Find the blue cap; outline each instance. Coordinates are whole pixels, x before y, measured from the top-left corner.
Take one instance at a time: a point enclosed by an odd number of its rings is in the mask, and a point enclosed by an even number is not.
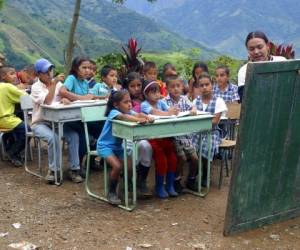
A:
[[[42,58],[43,59],[39,59],[35,62],[34,66],[34,70],[35,68],[36,73],[47,73],[51,67],[53,67],[55,66],[46,59]]]

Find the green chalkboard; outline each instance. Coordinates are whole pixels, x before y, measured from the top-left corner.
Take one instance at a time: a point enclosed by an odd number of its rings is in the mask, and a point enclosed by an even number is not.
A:
[[[284,62],[260,63],[249,63],[247,71],[246,82],[242,107],[240,124],[234,161],[229,194],[224,229],[224,235],[229,235],[258,227],[275,222],[291,218],[300,215],[300,60],[293,60]]]

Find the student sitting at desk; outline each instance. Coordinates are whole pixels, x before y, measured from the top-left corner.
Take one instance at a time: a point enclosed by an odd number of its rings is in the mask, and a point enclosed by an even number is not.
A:
[[[183,188],[181,185],[181,178],[183,174],[183,166],[188,159],[189,161],[189,172],[188,177],[186,183],[186,187],[194,191],[197,191],[197,188],[195,184],[196,177],[198,164],[198,158],[195,146],[193,144],[192,139],[192,135],[185,135],[181,136],[175,136],[174,141],[177,157],[177,166],[175,184],[175,189],[177,193],[181,193]],[[188,96],[182,95],[183,85],[182,80],[178,76],[174,76],[166,79],[167,88],[169,95],[165,99],[169,107],[173,107],[178,108],[180,112],[189,111],[191,115],[195,114],[197,113],[196,108],[187,97]]]
[[[10,130],[10,132],[5,134],[8,136],[4,136],[4,142],[9,141],[11,142],[8,144],[4,143],[5,149],[8,156],[10,160],[14,166],[18,167],[23,165],[21,154],[25,148],[25,125],[23,121],[18,117],[14,114],[15,110],[15,105],[20,103],[20,97],[26,94],[25,92],[20,90],[16,87],[10,83],[4,83],[0,81],[0,132],[2,128],[5,131]],[[0,67],[0,78],[2,72]]]
[[[108,117],[106,121],[103,129],[97,143],[97,151],[100,156],[106,160],[109,165],[112,169],[110,173],[109,184],[109,190],[107,198],[110,203],[114,205],[118,205],[122,203],[116,192],[120,174],[123,166],[123,158],[124,150],[122,146],[122,139],[112,136],[112,120],[116,119],[125,121],[129,121],[142,123],[153,122],[153,119],[143,114],[139,114],[133,111],[132,112],[132,108],[130,96],[127,90],[123,89],[118,91],[112,91],[108,101],[107,108],[105,115]],[[128,171],[131,172],[131,160],[128,156]],[[130,178],[131,174],[128,174],[129,178]]]
[[[238,87],[235,85],[229,82],[230,72],[228,67],[226,66],[218,66],[216,69],[215,73],[217,84],[214,85],[213,92],[216,97],[220,97],[227,103],[238,102],[239,100]]]
[[[137,145],[138,147],[138,163],[137,170],[138,174],[137,179],[137,185],[138,193],[139,197],[145,197],[153,196],[149,189],[147,185],[147,179],[149,171],[151,166],[152,160],[152,148],[148,140],[140,140]],[[131,98],[132,106],[132,110],[138,113],[141,113],[141,104],[144,99],[142,92],[142,85],[140,73],[132,72],[127,75],[127,76],[123,81],[123,88],[128,90]]]
[[[156,173],[156,177],[155,192],[158,197],[163,199],[169,197],[169,196],[174,197],[178,196],[178,194],[174,188],[174,183],[177,161],[174,144],[172,138],[164,138],[162,139],[153,139],[149,140],[150,145],[151,144],[153,152],[153,157],[155,161]],[[165,116],[174,115],[178,113],[178,109],[173,107],[169,108],[165,101],[161,99],[160,85],[155,81],[145,82],[143,89],[143,93],[146,99],[141,105],[141,111],[146,114],[150,114],[154,115]],[[166,189],[165,190],[164,182],[165,176],[167,181]]]
[[[214,115],[212,122],[213,127],[212,130],[212,143],[210,155],[210,159],[208,159],[208,147],[207,136],[202,136],[202,187],[207,187],[207,170],[208,160],[212,161],[215,154],[218,153],[218,149],[220,142],[220,136],[219,132],[216,127],[220,120],[221,116],[223,112],[227,111],[226,105],[223,99],[219,97],[213,96],[213,85],[211,77],[207,74],[203,73],[199,79],[200,94],[193,102],[196,107],[198,111],[205,111],[210,113]],[[196,148],[198,148],[199,142],[199,135],[195,135],[193,139],[194,139],[194,144]]]
[[[36,136],[47,141],[48,145],[48,159],[49,169],[45,179],[49,184],[53,184],[55,181],[55,175],[54,171],[57,170],[59,163],[59,152],[58,148],[59,143],[57,135],[53,133],[51,126],[48,122],[43,120],[41,116],[41,104],[45,104],[49,105],[55,102],[61,101],[62,102],[68,102],[66,98],[61,99],[59,95],[59,91],[63,83],[59,82],[53,81],[53,75],[54,65],[45,59],[38,59],[34,65],[38,80],[32,86],[31,96],[34,103],[32,118],[32,129],[35,135]],[[79,137],[77,133],[66,124],[64,124],[64,131],[63,129],[64,137],[68,143],[69,157],[69,165],[70,169],[68,172],[69,177],[73,182],[78,183],[83,181],[82,177],[79,175],[80,165],[78,153],[79,147]],[[56,160],[54,157],[54,143],[56,150]]]
[[[82,100],[87,100],[98,99],[97,97],[89,92],[89,84],[87,79],[90,75],[90,59],[86,57],[77,57],[73,59],[70,72],[65,81],[63,86],[60,89],[59,93],[62,98],[66,98],[71,101]],[[82,163],[84,157],[87,151],[85,137],[84,129],[83,125],[81,121],[77,121],[75,122],[69,122],[68,125],[79,134],[79,151],[80,163]],[[88,123],[89,132],[94,138],[98,138],[101,131],[101,126],[97,123]],[[84,168],[83,166],[81,175],[85,178]]]
[[[121,89],[121,87],[118,83],[118,74],[116,69],[111,66],[107,65],[106,65],[101,69],[100,73],[102,81],[101,83],[96,83],[92,89],[90,89],[90,93],[96,95],[94,96],[100,97],[107,98],[111,91],[114,90],[116,91],[117,90]]]

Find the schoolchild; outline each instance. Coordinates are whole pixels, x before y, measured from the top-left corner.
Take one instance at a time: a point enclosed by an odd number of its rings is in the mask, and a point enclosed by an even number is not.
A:
[[[187,188],[191,189],[195,191],[196,189],[195,181],[198,162],[198,158],[195,146],[193,144],[193,139],[192,135],[185,135],[183,136],[178,136],[174,137],[174,142],[176,150],[177,158],[177,167],[175,183],[175,188],[178,193],[182,192],[181,180],[183,173],[183,166],[188,159],[190,167],[188,177],[186,183]],[[191,116],[197,113],[196,108],[188,98],[188,97],[182,94],[182,81],[178,76],[174,76],[166,79],[167,89],[169,94],[165,99],[169,107],[173,107],[177,108],[180,112],[184,112],[189,111]]]
[[[122,139],[113,136],[112,131],[112,120],[117,119],[126,121],[139,122],[141,124],[154,121],[151,118],[143,114],[139,114],[133,111],[129,92],[125,89],[117,91],[112,91],[109,97],[107,108],[105,115],[108,117],[106,121],[102,131],[98,139],[97,144],[97,151],[100,157],[104,158],[109,165],[112,169],[110,173],[109,184],[109,190],[107,198],[110,203],[114,205],[119,205],[121,202],[117,194],[117,187],[119,179],[120,173],[123,167],[123,158],[124,150],[122,146]],[[131,160],[128,156],[128,167],[129,173],[131,170]],[[131,177],[131,174],[127,175]]]
[[[199,83],[200,93],[201,93],[193,102],[196,107],[198,111],[205,111],[210,113],[214,115],[212,122],[213,127],[212,130],[212,142],[210,158],[208,159],[208,145],[207,136],[203,136],[202,139],[202,186],[205,187],[207,186],[207,166],[208,160],[212,161],[214,155],[218,153],[218,148],[221,140],[219,131],[217,130],[217,126],[220,120],[222,113],[227,111],[226,105],[223,99],[219,97],[213,96],[213,83],[211,78],[207,73],[203,73],[199,79]],[[200,138],[197,134],[194,138],[194,145],[198,148]]]
[[[153,139],[149,140],[150,145],[151,144],[153,152],[153,157],[155,161],[156,173],[156,178],[155,191],[156,195],[160,198],[175,197],[179,195],[174,188],[174,182],[176,170],[177,161],[174,144],[172,138],[164,138],[162,139]],[[173,115],[178,113],[178,109],[168,106],[165,101],[161,99],[161,95],[160,88],[159,84],[155,81],[146,82],[143,88],[143,93],[146,99],[141,105],[141,111],[148,114],[163,116]],[[166,176],[166,187],[165,189],[164,182]]]
[[[138,149],[138,164],[137,169],[138,173],[137,184],[138,191],[141,197],[148,196],[152,195],[147,185],[147,179],[149,171],[151,166],[152,156],[152,148],[150,144],[147,140],[142,140],[137,143]],[[140,113],[141,111],[141,104],[144,99],[142,93],[142,85],[140,73],[132,72],[131,71],[123,81],[123,87],[129,91],[131,99],[132,104],[132,108],[135,112]]]
[[[216,68],[215,75],[217,84],[215,84],[213,88],[213,92],[216,97],[220,97],[227,103],[239,102],[238,88],[237,86],[229,82],[230,74],[229,68],[225,66],[219,66]]]
[[[192,72],[192,77],[189,81],[189,97],[192,101],[193,100],[198,96],[197,93],[194,88],[197,88],[199,79],[203,72],[204,73],[208,73],[208,68],[206,64],[202,62],[199,62],[194,64]],[[197,95],[194,95],[195,94]]]

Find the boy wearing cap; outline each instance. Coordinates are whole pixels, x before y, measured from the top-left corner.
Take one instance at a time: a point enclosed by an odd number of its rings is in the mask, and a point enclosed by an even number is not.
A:
[[[53,133],[51,126],[48,122],[43,120],[41,114],[41,104],[45,104],[49,105],[58,102],[65,102],[65,100],[61,99],[58,93],[62,83],[53,80],[54,72],[54,65],[45,59],[38,59],[34,66],[38,80],[32,85],[31,94],[34,104],[32,119],[32,129],[35,135],[48,142],[48,159],[49,169],[45,179],[49,184],[53,184],[55,180],[54,172],[57,168],[58,164],[58,157],[54,160],[54,143],[57,151],[55,155],[59,155],[58,148],[58,139],[57,135]],[[80,169],[78,152],[79,146],[79,138],[77,133],[65,124],[64,127],[64,137],[68,143],[69,159],[69,164],[70,168],[68,174],[71,180],[76,183],[79,183],[83,181],[82,177],[78,174]]]
[[[0,85],[0,131],[6,131],[10,138],[16,138],[13,143],[5,144],[5,149],[10,160],[14,166],[18,167],[23,165],[21,154],[25,148],[25,124],[20,118],[15,115],[15,105],[20,103],[20,96],[27,94],[16,87],[10,83],[5,83],[1,82]]]

